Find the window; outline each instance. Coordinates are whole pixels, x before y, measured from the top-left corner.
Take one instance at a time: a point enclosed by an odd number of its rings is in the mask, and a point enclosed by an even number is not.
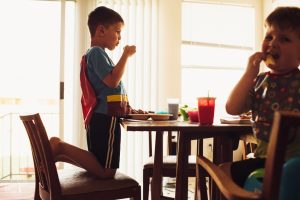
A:
[[[225,115],[225,103],[229,93],[242,74],[246,66],[249,56],[255,51],[255,41],[256,11],[253,5],[224,4],[229,2],[224,0],[224,3],[215,3],[211,1],[200,2],[182,1],[182,43],[181,47],[182,77],[182,102],[187,102],[193,107],[197,107],[196,98],[199,96],[212,96],[216,97],[216,114]]]
[[[272,8],[275,8],[281,6],[293,6],[300,7],[300,1],[298,0],[273,0],[272,3]]]
[[[1,25],[0,49],[1,59],[0,72],[0,165],[2,166],[0,172],[0,179],[11,178],[11,175],[18,175],[24,173],[24,169],[28,169],[33,167],[31,152],[28,139],[23,126],[19,118],[19,114],[40,112],[50,138],[53,135],[59,136],[59,92],[60,72],[61,62],[65,63],[65,81],[65,118],[70,120],[73,110],[72,103],[73,99],[72,86],[73,88],[74,51],[75,1],[65,1],[65,22],[64,29],[66,37],[61,35],[61,23],[63,20],[61,17],[61,1],[45,0],[41,1],[33,0],[19,1],[21,0],[0,1],[0,27]],[[71,134],[72,124],[66,119],[65,128],[65,132]],[[63,41],[65,49],[61,50],[61,44]]]
[[[0,49],[1,57],[1,64],[0,69],[2,73],[0,75],[0,99],[1,103],[0,110],[1,115],[11,112],[39,112],[54,113],[58,114],[60,72],[61,52],[60,47],[62,39],[61,36],[61,1],[23,1],[13,0],[11,1],[6,1],[5,6],[0,6],[0,24],[2,28],[0,40],[1,45]],[[65,12],[65,33],[67,36],[64,41],[66,47],[64,51],[65,57],[64,61],[67,72],[65,76],[66,81],[73,78],[74,42],[74,31],[75,1],[67,1]],[[72,81],[68,81],[66,89],[70,95],[69,88],[73,86],[68,84]]]

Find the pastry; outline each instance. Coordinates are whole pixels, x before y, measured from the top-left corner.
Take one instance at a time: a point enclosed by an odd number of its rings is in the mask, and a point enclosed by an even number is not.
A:
[[[265,59],[265,63],[268,67],[268,65],[274,65],[275,64],[275,60],[274,60],[273,56],[268,54],[266,60]]]

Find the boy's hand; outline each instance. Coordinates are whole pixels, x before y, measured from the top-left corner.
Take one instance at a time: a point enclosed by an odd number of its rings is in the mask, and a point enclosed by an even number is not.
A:
[[[264,53],[261,52],[257,52],[255,53],[251,56],[249,58],[247,67],[246,72],[246,73],[250,75],[254,78],[258,75],[261,61],[265,59],[265,57],[266,57]]]
[[[124,47],[124,52],[122,53],[128,56],[128,57],[133,55],[136,51],[136,46],[134,45],[131,46],[127,45]]]

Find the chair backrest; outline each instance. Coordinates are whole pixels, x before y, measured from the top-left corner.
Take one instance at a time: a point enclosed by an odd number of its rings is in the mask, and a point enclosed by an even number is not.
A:
[[[286,148],[289,144],[291,142],[291,138],[295,138],[295,134],[299,133],[300,127],[300,113],[293,112],[287,111],[281,111],[279,112],[275,112],[274,117],[273,125],[267,152],[267,157],[265,165],[265,173],[263,181],[263,185],[262,196],[266,199],[278,199],[279,193],[280,182],[282,173],[282,168],[285,158]]]
[[[201,198],[207,199],[207,193],[199,189],[204,187],[205,181],[201,175],[206,171],[214,181],[223,196],[228,199],[243,200],[247,199],[266,200],[275,200],[279,199],[279,195],[283,194],[279,191],[283,188],[281,184],[281,178],[286,178],[286,176],[282,176],[282,172],[286,163],[285,164],[287,149],[291,145],[296,148],[292,150],[295,151],[299,148],[300,136],[300,112],[284,111],[276,111],[274,114],[274,118],[268,146],[261,193],[255,192],[251,192],[237,185],[230,176],[227,171],[230,170],[231,163],[223,164],[221,167],[214,164],[202,155],[198,155],[197,162],[197,192],[200,192]],[[297,153],[294,158],[299,158],[299,151]],[[296,190],[288,190],[293,192],[299,190],[296,185]],[[286,200],[291,198],[282,198]]]
[[[20,116],[20,120],[21,119],[26,129],[31,145],[34,163],[36,174],[36,196],[37,194],[37,189],[39,190],[39,195],[41,195],[43,199],[50,199],[50,195],[52,199],[58,199],[61,194],[61,189],[56,168],[49,141],[45,128],[39,114],[38,113],[32,115]],[[39,187],[37,188],[37,184]]]
[[[176,146],[172,141],[172,140],[175,136],[172,135],[172,131],[168,131],[167,139],[168,141],[168,155],[176,155]],[[148,146],[149,150],[149,157],[151,157],[153,152],[152,146],[153,147],[152,137],[152,133],[153,132],[149,131],[148,138],[148,142],[149,142]]]

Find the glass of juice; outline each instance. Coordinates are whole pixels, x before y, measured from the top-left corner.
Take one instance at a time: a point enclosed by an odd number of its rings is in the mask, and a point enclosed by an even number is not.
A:
[[[198,109],[199,123],[202,125],[212,125],[214,120],[215,101],[216,98],[214,97],[199,97],[198,100]]]

